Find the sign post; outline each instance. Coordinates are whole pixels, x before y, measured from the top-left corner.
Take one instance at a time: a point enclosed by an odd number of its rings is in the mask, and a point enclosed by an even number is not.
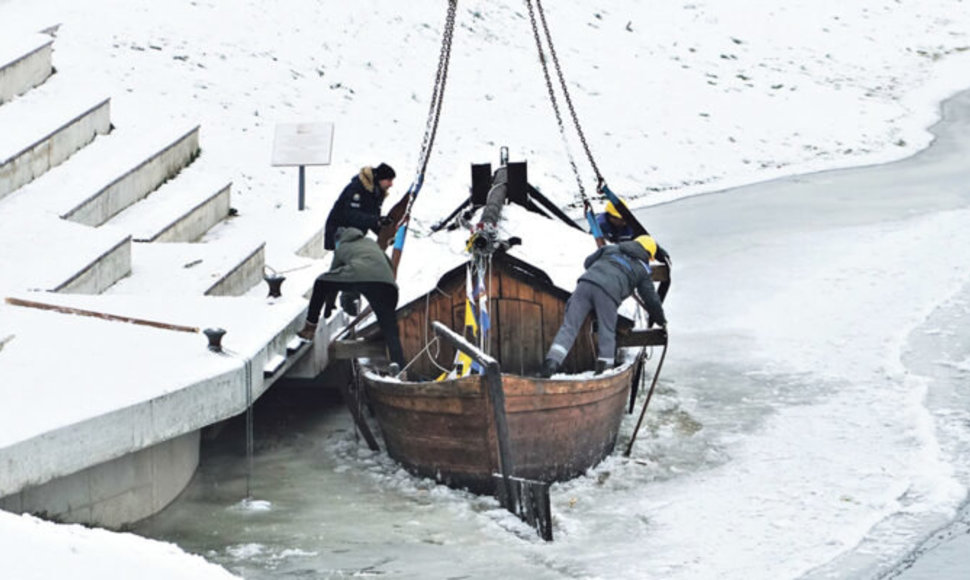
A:
[[[310,165],[330,165],[334,128],[333,123],[317,122],[301,122],[299,123],[281,123],[276,126],[271,165],[276,166],[295,166],[299,167],[298,186],[298,208],[301,212],[305,207],[305,166]]]

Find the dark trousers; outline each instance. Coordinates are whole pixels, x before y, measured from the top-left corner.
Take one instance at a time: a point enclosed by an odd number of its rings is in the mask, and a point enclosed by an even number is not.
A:
[[[391,361],[395,362],[403,369],[406,364],[400,339],[396,316],[396,308],[398,300],[398,290],[395,285],[379,282],[348,282],[327,280],[321,277],[315,281],[306,319],[314,324],[319,319],[321,310],[325,307],[325,318],[329,316],[334,307],[337,294],[342,291],[353,291],[362,293],[376,316],[378,324],[384,336]]]

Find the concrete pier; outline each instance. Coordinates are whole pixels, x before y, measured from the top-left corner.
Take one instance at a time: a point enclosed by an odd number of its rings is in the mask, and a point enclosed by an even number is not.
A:
[[[176,498],[190,481],[198,465],[199,455],[199,431],[194,431],[169,440],[81,470],[36,486],[30,487],[0,499],[0,508],[15,513],[34,513],[61,522],[95,524],[117,529],[158,512]]]
[[[0,294],[0,509],[31,513],[55,520],[121,528],[162,510],[184,489],[198,466],[201,430],[242,413],[283,376],[314,378],[327,366],[327,337],[347,322],[341,314],[321,326],[314,344],[298,339],[306,311],[306,296],[329,253],[313,250],[322,232],[312,231],[303,240],[291,241],[292,268],[282,297],[269,297],[265,280],[269,232],[249,230],[239,218],[229,228],[231,176],[216,174],[196,164],[202,148],[200,126],[157,123],[154,131],[112,117],[109,96],[91,100],[52,73],[56,42],[28,34],[29,42],[3,44],[0,53],[0,260],[4,265]],[[212,326],[228,331],[215,348],[202,331]]]

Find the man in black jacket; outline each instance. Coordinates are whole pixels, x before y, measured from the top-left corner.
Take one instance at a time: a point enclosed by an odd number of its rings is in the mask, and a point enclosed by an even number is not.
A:
[[[652,273],[649,263],[657,254],[657,244],[650,236],[641,235],[634,240],[603,246],[584,260],[586,270],[579,279],[575,290],[567,302],[563,322],[544,361],[542,376],[549,377],[558,370],[573,344],[586,317],[591,310],[595,311],[598,327],[598,357],[595,372],[600,373],[613,366],[616,347],[615,333],[618,306],[636,291],[647,309],[650,322],[665,327],[667,323],[660,298],[653,284]]]
[[[381,217],[381,206],[396,176],[395,170],[384,162],[375,167],[363,167],[344,189],[334,204],[326,220],[324,246],[328,250],[333,250],[335,247],[336,229],[341,228],[353,227],[365,233],[369,230],[377,234],[381,226],[391,223],[389,218]]]

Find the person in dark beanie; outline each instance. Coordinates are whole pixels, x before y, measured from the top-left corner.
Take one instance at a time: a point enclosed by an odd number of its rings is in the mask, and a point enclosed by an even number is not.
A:
[[[374,179],[380,182],[386,180],[392,180],[396,178],[396,173],[393,168],[385,163],[381,163],[373,171]],[[390,187],[389,183],[388,187]]]
[[[394,169],[385,163],[381,163],[376,167],[363,167],[344,189],[334,204],[326,220],[324,246],[328,250],[335,249],[336,233],[338,228],[354,227],[365,234],[370,230],[377,234],[381,226],[389,224],[391,219],[381,216],[381,206],[396,176]]]
[[[322,308],[324,319],[329,318],[335,306],[334,302],[339,291],[342,295],[350,291],[362,293],[374,312],[387,345],[390,360],[398,365],[398,370],[403,369],[406,363],[403,354],[396,317],[398,290],[388,257],[380,248],[375,240],[368,238],[359,228],[340,228],[337,238],[336,250],[329,271],[319,276],[315,281],[304,327],[298,334],[303,339],[312,341],[316,332],[317,324]]]
[[[363,167],[344,189],[332,207],[325,224],[324,248],[328,250],[335,250],[336,231],[341,228],[355,228],[365,235],[369,230],[377,234],[382,226],[390,225],[390,217],[381,217],[381,206],[396,176],[394,169],[389,165],[382,162],[376,167]],[[357,314],[360,294],[352,290],[348,290],[341,294],[341,307],[353,317]]]

